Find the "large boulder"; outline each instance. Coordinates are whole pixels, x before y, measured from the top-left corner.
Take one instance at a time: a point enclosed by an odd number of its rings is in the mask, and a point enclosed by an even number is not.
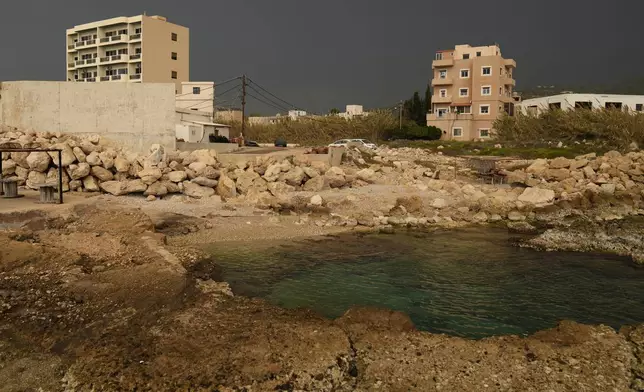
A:
[[[302,188],[305,191],[318,192],[329,187],[327,180],[325,176],[318,176],[310,179],[306,182]]]
[[[77,146],[73,148],[73,153],[79,163],[86,162],[86,155],[81,148]]]
[[[181,183],[176,183],[169,181],[161,181],[166,188],[168,194],[177,193],[181,193],[183,190],[183,184]]]
[[[375,174],[376,174],[374,170],[366,168],[361,170],[356,173],[357,178],[368,183],[373,183],[375,178]]]
[[[83,178],[83,186],[86,191],[91,192],[98,192],[100,189],[98,183],[98,182],[95,177],[94,177],[90,175]]]
[[[312,167],[306,166],[302,168],[303,169],[305,173],[309,178],[313,178],[319,176],[320,174],[318,170]]]
[[[217,186],[217,194],[225,198],[233,198],[237,196],[236,184],[233,180],[226,176],[222,175],[219,179]]]
[[[74,153],[72,148],[70,147],[68,143],[60,143],[53,146],[53,148],[60,149],[61,151],[61,163],[63,167],[67,167],[76,161],[76,157]],[[52,160],[54,165],[58,166],[58,152],[49,152],[48,154]]]
[[[126,193],[130,194],[133,193],[141,193],[146,191],[148,186],[140,179],[133,179],[135,180],[131,180],[127,181],[126,186]]]
[[[526,170],[526,172],[529,173],[534,174],[538,176],[542,176],[548,168],[548,161],[545,159],[536,159]]]
[[[267,184],[267,187],[270,193],[274,196],[283,195],[294,191],[295,189],[294,187],[285,183],[279,182],[271,182]]]
[[[153,167],[143,169],[137,173],[138,176],[145,184],[150,185],[159,180],[163,174],[159,168]]]
[[[7,160],[2,162],[2,176],[9,176],[15,173],[15,170],[18,165],[17,164],[14,160],[10,159]]]
[[[110,171],[106,169],[101,166],[95,166],[91,168],[91,174],[95,177],[101,181],[109,181],[113,179],[113,175]]]
[[[24,168],[20,166],[16,166],[15,171],[15,175],[19,178],[24,180],[28,177],[29,171],[29,169]]]
[[[50,156],[45,152],[31,152],[27,158],[28,168],[32,171],[43,172],[47,171],[51,162]]]
[[[126,159],[120,156],[118,156],[114,161],[114,166],[117,172],[121,173],[125,173],[129,172],[130,166],[130,162]]]
[[[273,182],[277,180],[282,171],[282,166],[278,164],[272,164],[267,167],[267,168],[264,173],[263,177],[266,181],[271,182]]]
[[[304,171],[301,167],[297,166],[291,169],[287,172],[281,176],[281,179],[289,185],[294,186],[300,186],[305,178],[306,176]]]
[[[70,165],[67,169],[68,174],[72,180],[79,180],[89,175],[91,170],[91,166],[85,162],[74,164]]]
[[[260,179],[260,175],[252,170],[248,170],[238,176],[236,182],[236,186],[239,193],[244,194],[246,193],[256,179]],[[264,181],[266,180],[261,180]]]
[[[570,171],[567,169],[547,169],[543,175],[544,178],[548,180],[561,181],[562,181],[570,177]]]
[[[38,189],[37,185],[46,183],[46,174],[42,172],[36,171],[30,171],[27,178],[26,182],[26,186],[31,189]]]
[[[213,180],[217,180],[220,176],[220,171],[211,166],[207,166],[200,172],[200,176],[202,176]]]
[[[549,162],[549,167],[552,169],[560,169],[569,168],[571,164],[571,160],[568,159],[564,157],[559,157],[554,159]]]
[[[550,189],[545,189],[533,187],[534,188],[526,188],[523,192],[518,198],[519,201],[537,206],[544,206],[550,204],[554,201],[555,196],[555,192]]]
[[[90,153],[86,156],[86,162],[92,166],[97,166],[102,165],[102,162],[98,152],[95,151]]]
[[[202,162],[193,162],[188,165],[188,167],[198,175],[200,175],[205,171],[208,166],[206,163]]]
[[[112,150],[106,150],[100,153],[99,152],[99,157],[102,163],[102,166],[106,169],[110,169],[114,167],[114,160],[116,153]]]
[[[183,182],[184,191],[182,192],[186,195],[195,198],[204,198],[212,196],[215,194],[215,190],[212,188],[200,186],[200,185],[185,181],[187,182]]]
[[[217,154],[215,150],[208,150],[202,149],[204,150],[197,150],[190,153],[190,156],[197,162],[203,163],[207,165],[214,166],[217,164],[217,159],[216,161]]]
[[[344,171],[338,167],[331,167],[324,175],[328,184],[332,188],[340,188],[346,185],[347,181]]]
[[[123,195],[127,193],[127,183],[122,182],[118,181],[106,181],[100,183],[100,189],[107,193],[117,196]]]
[[[58,177],[59,173],[57,167],[51,167],[47,173],[45,182],[49,184],[54,184],[58,185]],[[70,179],[65,170],[63,168],[62,173],[62,186],[63,192],[69,191],[69,183]]]
[[[164,183],[160,182],[156,182],[152,184],[148,186],[148,187],[144,193],[145,196],[151,196],[149,195],[158,196],[163,196],[167,194],[168,194],[168,192],[167,188]]]
[[[187,175],[185,171],[173,171],[167,174],[168,180],[175,183],[179,183],[184,181],[187,177]]]
[[[11,159],[15,161],[17,165],[18,166],[27,169],[29,169],[29,164],[27,161],[27,159],[30,154],[29,152],[12,152],[11,155]]]
[[[144,167],[155,167],[159,166],[163,162],[164,162],[166,158],[165,149],[162,145],[157,144],[153,144],[149,149],[150,153],[144,162]]]
[[[193,179],[192,178],[191,182],[204,186],[213,188],[217,186],[219,181],[215,180],[209,179],[205,177],[198,177]]]
[[[99,152],[102,150],[100,146],[94,144],[87,140],[82,140],[84,141],[81,141],[79,146],[83,152],[87,155],[91,154],[93,152]]]

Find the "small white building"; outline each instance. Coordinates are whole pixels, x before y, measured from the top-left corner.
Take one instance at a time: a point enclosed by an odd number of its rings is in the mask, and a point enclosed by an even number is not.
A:
[[[607,108],[626,110],[634,112],[644,112],[644,95],[626,95],[604,94],[585,94],[567,93],[552,96],[527,99],[517,105],[523,114],[537,114],[552,109],[568,110],[578,108],[600,109]]]
[[[298,117],[307,116],[307,112],[303,110],[289,110],[288,115],[288,117],[292,120],[296,120]]]
[[[215,89],[214,82],[181,82],[181,90],[176,96],[176,108],[209,113],[212,117],[213,107],[213,100],[215,96]]]
[[[355,117],[365,116],[369,114],[368,112],[364,112],[363,106],[361,105],[346,105],[346,111],[338,114],[338,116],[339,116],[346,119],[351,119]]]
[[[223,136],[230,139],[230,125],[213,123],[211,119],[211,114],[176,108],[176,140],[192,143],[210,143],[209,135],[219,136]]]

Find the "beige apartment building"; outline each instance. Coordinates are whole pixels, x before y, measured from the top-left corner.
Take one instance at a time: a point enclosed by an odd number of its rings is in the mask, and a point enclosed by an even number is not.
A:
[[[189,81],[189,29],[169,22],[165,17],[140,15],[131,17],[120,17],[79,25],[66,31],[67,69],[67,81],[82,82],[135,82],[176,83],[175,94],[181,90],[181,81]]]
[[[499,45],[475,47],[468,45],[457,45],[454,49],[438,51],[432,64],[433,76],[431,84],[433,89],[431,111],[427,115],[427,125],[439,127],[443,132],[441,139],[450,140],[485,140],[493,134],[492,124],[503,111],[513,115],[515,101],[513,72],[517,63],[511,59],[503,59]]]

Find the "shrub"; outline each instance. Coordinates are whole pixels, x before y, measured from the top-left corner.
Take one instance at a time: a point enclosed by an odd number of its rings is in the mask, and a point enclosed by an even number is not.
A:
[[[219,135],[217,136],[211,134],[210,136],[209,134],[209,141],[212,143],[230,143],[229,139],[227,137]]]
[[[440,139],[442,132],[440,129],[434,126],[423,126],[412,123],[403,125],[402,129],[396,128],[387,131],[385,135],[385,139],[390,140],[436,140]]]

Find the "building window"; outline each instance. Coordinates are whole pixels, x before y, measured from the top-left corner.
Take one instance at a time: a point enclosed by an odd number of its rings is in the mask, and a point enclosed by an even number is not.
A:
[[[482,53],[479,51],[477,51],[476,54],[477,57],[481,57]]]
[[[135,54],[141,54],[142,52],[142,48],[138,47],[140,48],[135,48]]]
[[[463,129],[459,127],[456,127],[452,128],[452,136],[455,137],[462,137],[463,133]]]
[[[479,131],[479,137],[482,138],[487,138],[491,135],[489,135],[490,130],[486,128],[480,128]]]
[[[178,37],[176,33],[171,33],[171,37],[172,41],[177,41],[178,39]]]
[[[468,54],[463,54],[463,59],[469,59],[470,57],[470,55]]]
[[[435,58],[435,60],[442,60],[443,58],[443,56],[442,52],[437,52]]]
[[[479,108],[479,114],[481,114],[486,115],[490,113],[490,105],[488,104],[484,104],[486,105],[480,105]]]
[[[135,30],[135,34],[141,34],[142,30],[142,28],[136,28]]]
[[[643,111],[643,107],[644,105],[642,104],[636,104],[636,106],[635,110],[640,112]]]
[[[530,115],[537,115],[538,111],[538,107],[536,105],[532,105],[527,107],[527,113]]]
[[[471,106],[456,106],[456,113],[463,114],[470,114],[471,112]]]
[[[561,108],[561,102],[555,102],[553,103],[549,103],[549,109],[552,110],[560,110]]]
[[[592,109],[592,102],[576,101],[575,104],[575,109]]]
[[[199,87],[193,87],[193,94],[198,95],[201,93],[201,88]]]
[[[176,71],[171,71],[171,78],[173,79],[177,79],[178,76]]]
[[[446,89],[442,89],[439,91],[439,95],[441,98],[445,98],[446,96],[447,89],[446,91]]]
[[[117,51],[115,50],[108,50],[110,51],[106,51],[106,53],[105,53],[107,57],[109,57],[117,55]]]
[[[460,72],[460,78],[469,78],[469,69],[461,69]]]
[[[117,73],[120,75],[128,74],[128,69],[126,68],[121,68],[123,69],[118,69]]]
[[[491,86],[482,86],[481,91],[481,95],[486,96],[490,96],[491,94]]]
[[[447,74],[447,70],[440,70],[439,73],[439,78],[442,79],[446,79]]]
[[[462,97],[467,97],[469,94],[469,89],[467,88],[460,88],[459,91],[459,96]]]
[[[128,49],[126,48],[124,49],[120,49],[118,50],[118,54],[128,54]]]
[[[172,52],[171,55],[171,59],[173,60],[177,60],[177,54],[176,52]]]
[[[489,66],[485,66],[483,67],[482,68],[482,75],[484,76],[488,76],[492,74],[491,70],[493,69]]]
[[[126,29],[122,29],[118,31],[118,34],[121,35],[126,35],[128,34],[128,30]]]
[[[622,108],[622,103],[620,102],[606,102],[605,104],[605,108],[608,109],[616,109],[621,110]]]
[[[437,117],[440,118],[444,117],[448,110],[449,109],[441,108],[437,110]]]

